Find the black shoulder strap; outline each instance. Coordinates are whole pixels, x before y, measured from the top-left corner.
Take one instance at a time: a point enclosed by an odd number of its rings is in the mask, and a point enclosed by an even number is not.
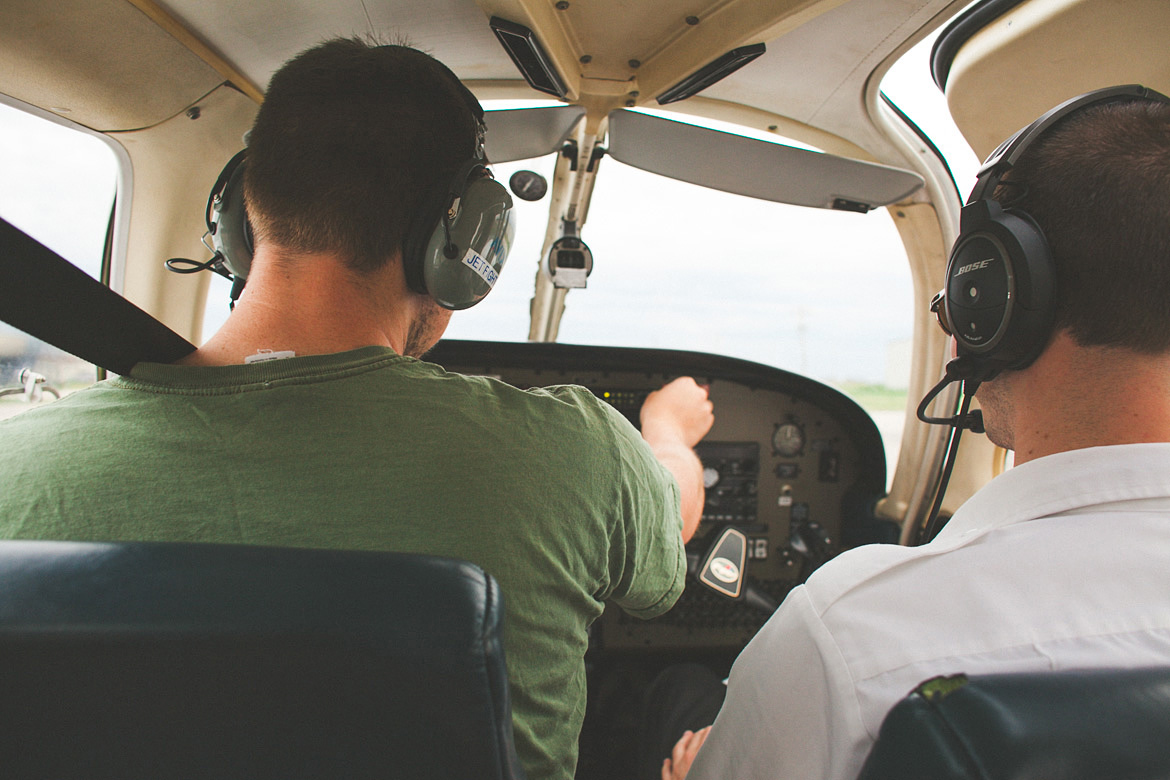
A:
[[[171,363],[193,351],[196,347],[146,312],[108,288],[6,221],[0,218],[0,319],[41,340],[117,374],[124,375],[139,361]]]

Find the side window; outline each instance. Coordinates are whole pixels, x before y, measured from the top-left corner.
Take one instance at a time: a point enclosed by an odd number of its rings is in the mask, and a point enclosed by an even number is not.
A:
[[[0,103],[0,216],[100,280],[103,255],[117,187],[117,161],[109,146],[92,135]],[[64,394],[91,384],[97,377],[96,367],[0,322],[0,418],[9,417],[29,407],[29,401],[50,399],[54,393]]]

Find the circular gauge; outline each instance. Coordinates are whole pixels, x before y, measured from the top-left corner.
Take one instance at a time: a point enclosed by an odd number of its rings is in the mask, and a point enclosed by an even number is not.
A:
[[[548,189],[548,182],[541,174],[528,170],[519,170],[512,174],[509,180],[509,186],[512,192],[519,198],[526,201],[537,201],[544,197]]]
[[[719,481],[721,476],[718,470],[712,467],[705,467],[702,472],[704,488],[709,489],[715,486]]]
[[[794,457],[802,453],[805,442],[803,429],[798,423],[791,421],[776,425],[772,440],[774,454],[784,457]]]

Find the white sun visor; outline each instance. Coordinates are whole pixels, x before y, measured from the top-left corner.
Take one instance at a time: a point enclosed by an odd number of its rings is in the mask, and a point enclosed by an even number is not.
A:
[[[912,171],[749,138],[631,111],[616,110],[609,117],[609,154],[622,163],[667,177],[726,192],[775,202],[812,207],[862,211],[896,202],[923,186],[923,179]]]

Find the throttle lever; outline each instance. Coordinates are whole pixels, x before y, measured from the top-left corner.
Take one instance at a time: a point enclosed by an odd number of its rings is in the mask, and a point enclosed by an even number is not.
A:
[[[731,599],[739,599],[744,587],[747,540],[744,533],[730,526],[723,530],[710,549],[699,570],[697,579],[706,586]]]
[[[747,536],[734,526],[728,526],[721,532],[698,568],[696,579],[705,586],[730,599],[743,600],[749,605],[770,613],[779,606],[771,597],[746,582]]]

